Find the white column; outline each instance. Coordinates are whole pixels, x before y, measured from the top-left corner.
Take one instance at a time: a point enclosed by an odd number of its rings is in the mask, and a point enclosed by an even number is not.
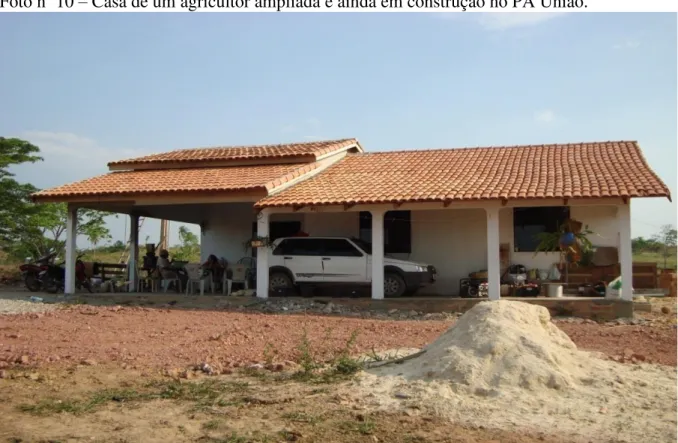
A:
[[[261,248],[257,251],[256,258],[256,294],[257,298],[268,298],[269,292],[269,270],[268,257],[270,252],[268,247],[266,246]],[[257,237],[269,237],[269,221],[270,213],[268,209],[265,209],[257,214]]]
[[[77,207],[69,206],[67,210],[66,229],[66,247],[65,270],[64,293],[68,295],[75,293],[75,265],[76,255],[77,233]]]
[[[128,286],[128,292],[136,292],[138,289],[138,283],[137,266],[139,254],[139,215],[130,215],[130,253],[128,261],[128,270],[129,268],[128,276],[130,283]]]
[[[625,300],[632,301],[633,297],[632,277],[633,273],[633,260],[631,242],[631,218],[630,211],[631,209],[630,198],[627,204],[618,206],[617,214],[619,230],[619,253],[621,272],[622,285],[621,290],[621,298]]]
[[[500,279],[501,275],[500,264],[499,222],[499,207],[486,208],[487,220],[487,261],[488,283],[488,296],[490,300],[500,300]]]
[[[376,210],[371,211],[372,221],[372,258],[372,269],[371,271],[372,285],[371,289],[372,299],[384,299],[384,220],[385,210]]]

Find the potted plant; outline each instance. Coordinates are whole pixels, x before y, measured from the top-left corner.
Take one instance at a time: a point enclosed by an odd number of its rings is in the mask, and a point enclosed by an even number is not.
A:
[[[593,251],[593,245],[587,236],[595,233],[580,222],[573,219],[567,219],[559,228],[556,232],[548,233],[539,233],[536,236],[539,241],[535,251],[535,255],[540,252],[560,252],[560,259],[559,268],[564,266],[565,274],[565,284],[569,284],[569,278],[568,273],[570,264],[577,266],[583,262],[590,261],[591,255]]]

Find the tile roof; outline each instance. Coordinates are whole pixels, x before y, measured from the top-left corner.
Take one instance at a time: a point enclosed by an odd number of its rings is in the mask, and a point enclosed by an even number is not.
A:
[[[142,195],[175,192],[222,191],[240,191],[261,189],[266,192],[317,168],[319,163],[294,164],[183,169],[125,171],[113,172],[78,182],[38,192],[32,195],[35,200],[53,197]]]
[[[108,163],[108,167],[119,167],[123,166],[131,168],[136,165],[150,165],[154,164],[165,165],[169,163],[192,163],[265,159],[285,159],[298,158],[310,161],[316,161],[319,157],[352,145],[359,145],[356,138],[349,139],[268,145],[217,147],[177,150],[169,152],[122,160]]]
[[[637,143],[632,141],[571,144],[385,152],[350,155],[312,178],[257,202],[257,207],[414,202],[497,199],[616,197],[671,196],[668,188],[648,166]]]

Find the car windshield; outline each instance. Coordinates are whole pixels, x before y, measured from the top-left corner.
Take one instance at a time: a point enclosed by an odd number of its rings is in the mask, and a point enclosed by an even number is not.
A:
[[[371,244],[357,238],[351,238],[352,241],[364,252],[371,255],[372,251],[372,249]]]

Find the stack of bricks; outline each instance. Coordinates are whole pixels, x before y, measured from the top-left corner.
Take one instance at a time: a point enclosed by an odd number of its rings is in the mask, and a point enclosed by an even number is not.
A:
[[[663,270],[661,274],[660,273],[659,284],[660,288],[668,290],[668,297],[677,297],[677,279],[675,271]]]

